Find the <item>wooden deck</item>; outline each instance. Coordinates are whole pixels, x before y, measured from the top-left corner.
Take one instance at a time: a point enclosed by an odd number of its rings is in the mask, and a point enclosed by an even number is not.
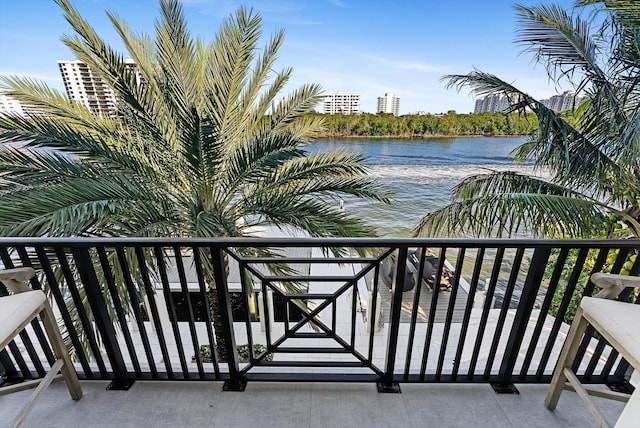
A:
[[[420,286],[416,285],[413,290],[403,292],[403,300],[401,318],[401,322],[410,322],[417,289],[421,287],[418,304],[416,322],[421,323],[426,323],[429,318],[431,303],[435,293],[423,282]],[[438,291],[435,317],[434,321],[437,323],[444,323],[446,319],[453,292],[447,291]],[[457,292],[453,304],[453,311],[452,322],[462,322],[465,308],[468,298],[468,294],[460,287]],[[390,289],[381,281],[378,287],[382,303],[383,319],[388,319],[391,305],[391,298]],[[371,292],[373,289],[373,274],[366,277],[367,285],[367,289]]]

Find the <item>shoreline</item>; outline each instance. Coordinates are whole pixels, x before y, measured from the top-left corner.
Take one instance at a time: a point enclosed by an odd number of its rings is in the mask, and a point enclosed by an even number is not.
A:
[[[530,134],[459,134],[455,135],[449,134],[410,135],[368,135],[338,134],[322,134],[317,137],[317,139],[383,139],[422,140],[437,139],[473,138],[480,138],[484,137],[501,138],[511,138],[526,137]]]

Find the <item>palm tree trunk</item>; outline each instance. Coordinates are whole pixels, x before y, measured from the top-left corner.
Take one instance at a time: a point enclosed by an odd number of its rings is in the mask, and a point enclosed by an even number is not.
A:
[[[210,275],[208,275],[208,280],[209,288],[207,293],[208,297],[210,316],[213,325],[215,338],[215,352],[212,352],[212,358],[217,358],[218,362],[227,362],[227,344],[223,333],[224,329],[224,323],[219,309],[220,303],[218,296],[216,282],[213,274]],[[224,257],[225,275],[228,279],[229,271],[229,263],[228,256],[225,252]]]
[[[216,358],[220,362],[227,362],[226,354],[227,350],[226,341],[222,332],[223,332],[224,325],[219,310],[219,300],[215,283],[210,283],[208,294],[208,298],[210,315],[214,330],[215,338],[215,353],[212,353],[212,358]]]

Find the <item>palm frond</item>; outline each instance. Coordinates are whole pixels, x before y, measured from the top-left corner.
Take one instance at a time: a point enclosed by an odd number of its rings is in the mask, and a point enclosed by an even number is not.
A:
[[[369,237],[375,235],[375,230],[360,219],[348,215],[317,200],[305,199],[301,201],[293,201],[282,198],[278,200],[271,199],[272,204],[266,204],[261,207],[260,212],[261,216],[251,219],[249,225],[271,224],[284,229],[288,227],[308,232],[313,237],[347,236],[354,237]]]
[[[457,235],[477,237],[491,235],[500,237],[505,236],[512,236],[517,233],[548,237],[584,237],[603,236],[607,233],[609,226],[606,208],[589,200],[558,195],[531,193],[507,193],[503,194],[489,194],[473,198],[456,200],[444,208],[433,212],[424,217],[414,230],[415,235],[432,237]]]
[[[313,153],[303,157],[299,157],[289,160],[266,176],[259,184],[265,188],[275,188],[288,184],[286,183],[302,180],[315,180],[328,179],[332,177],[350,178],[361,176],[367,171],[362,163],[362,157],[359,153],[344,151],[335,151],[328,153]]]
[[[10,204],[24,197],[21,208],[32,213],[12,222],[7,212],[1,216],[3,230],[24,234],[115,236],[120,233],[129,236],[240,236],[244,229],[240,220],[252,216],[286,223],[297,214],[283,211],[284,221],[274,217],[284,207],[306,209],[310,201],[331,211],[335,206],[334,199],[345,194],[388,202],[388,194],[367,177],[362,158],[353,154],[307,155],[302,146],[315,137],[323,122],[301,116],[319,101],[320,86],[307,84],[287,95],[279,107],[267,115],[271,103],[291,77],[291,68],[273,73],[277,53],[283,42],[284,32],[276,32],[260,51],[261,17],[244,7],[224,21],[210,44],[191,37],[178,0],[160,0],[160,14],[153,37],[134,33],[115,13],[106,13],[135,63],[135,67],[101,39],[68,0],[57,0],[74,33],[63,38],[75,55],[112,88],[117,99],[117,118],[104,118],[62,100],[61,95],[35,82],[5,79],[17,95],[52,114],[26,118],[0,117],[0,141],[24,144],[16,150],[3,150],[0,159],[4,172],[0,180],[0,198]],[[347,231],[349,219],[344,218],[338,230]],[[271,213],[257,207],[261,198]],[[308,231],[323,234],[332,229],[323,223],[323,231]],[[305,223],[312,228],[318,221]],[[275,210],[279,200],[285,204]]]
[[[606,75],[600,68],[597,57],[601,47],[591,38],[591,30],[589,22],[577,16],[570,15],[563,9],[556,5],[529,7],[516,5],[518,29],[516,33],[516,43],[524,46],[524,52],[532,53],[535,62],[544,63],[551,78],[556,81],[565,77],[572,78],[575,73],[587,73],[591,80],[596,80],[602,83],[607,83]]]
[[[304,85],[298,89],[295,90],[287,97],[281,100],[276,109],[272,111],[269,117],[269,121],[265,123],[266,127],[274,132],[285,132],[289,133],[296,139],[302,142],[306,142],[316,137],[319,132],[324,128],[323,119],[316,117],[300,116],[311,111],[321,99],[321,89],[319,85]]]
[[[225,146],[231,151],[234,147],[234,142],[242,141],[242,135],[252,127],[247,126],[252,117],[244,112],[249,106],[243,106],[240,101],[252,62],[254,57],[253,53],[260,36],[260,28],[261,18],[241,7],[233,18],[225,21],[220,29],[213,45],[210,69],[211,84],[209,95],[213,104],[210,109],[218,137],[228,142]]]
[[[548,181],[542,178],[520,173],[513,171],[500,171],[473,175],[466,178],[459,182],[455,187],[453,191],[453,196],[454,200],[468,199],[494,194],[513,193],[517,192],[543,194],[557,195],[575,198],[586,198],[584,194],[553,182]]]
[[[85,63],[105,81],[111,88],[131,105],[143,110],[137,102],[137,94],[139,87],[134,71],[125,62],[123,56],[108,45],[100,38],[91,25],[87,23],[77,10],[71,6],[67,0],[55,0],[65,13],[65,18],[77,35],[64,35],[62,40],[74,53],[78,59]]]
[[[250,77],[249,76],[241,97],[241,105],[247,108],[251,106],[255,107],[255,112],[261,116],[265,115],[270,105],[270,101],[273,100],[287,82],[291,73],[287,70],[276,74],[276,77],[266,92],[266,96],[262,97],[262,102],[258,103],[261,94],[264,90],[264,83],[268,81],[269,75],[272,71],[277,58],[276,54],[282,45],[284,40],[284,30],[280,30],[272,35],[270,40],[267,45],[262,48],[262,56],[255,60],[252,67],[253,71]]]
[[[0,204],[0,228],[5,236],[48,236],[97,235],[102,227],[110,228],[110,217],[116,214],[124,214],[138,203],[161,205],[157,201],[165,198],[164,194],[159,194],[157,189],[150,186],[143,186],[138,182],[132,182],[121,176],[111,176],[104,174],[98,177],[78,177],[68,176],[63,180],[59,179],[48,182],[46,186],[18,188],[12,191],[3,191],[2,196],[3,204]]]

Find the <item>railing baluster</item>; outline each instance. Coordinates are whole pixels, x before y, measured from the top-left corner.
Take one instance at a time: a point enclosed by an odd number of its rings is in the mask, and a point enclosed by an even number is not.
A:
[[[110,263],[104,247],[98,247],[97,251],[103,273],[111,298],[111,303],[116,313],[120,326],[129,354],[135,372],[137,376],[141,376],[142,372],[137,356],[132,338],[128,327],[125,313],[123,309],[120,297],[118,293]]]
[[[49,364],[53,364],[55,360],[52,350],[48,343],[47,338],[43,330],[40,322],[33,320],[31,325]],[[39,359],[35,350],[32,345],[31,341],[29,339],[24,343],[30,353],[36,369],[40,376],[44,376],[46,372]],[[32,258],[24,247],[19,247],[17,250],[23,266],[34,267]],[[30,281],[33,289],[43,289],[36,274]]]
[[[441,280],[445,264],[447,247],[442,247],[439,254],[439,262],[435,274],[435,281],[433,286],[429,314],[427,322],[427,330],[425,336],[424,347],[421,364],[421,367],[419,375],[420,380],[425,380],[426,369],[431,343],[432,343],[433,327],[435,323],[435,317],[437,310],[437,304],[440,292]],[[438,380],[438,374],[436,373],[435,379]]]
[[[491,346],[487,360],[487,364],[485,368],[485,378],[489,378],[491,376],[491,372],[499,344],[501,340],[502,333],[508,312],[513,293],[524,254],[524,248],[518,248],[511,266],[511,270],[501,309],[497,321]]]
[[[132,279],[132,274],[129,262],[125,253],[125,249],[121,246],[116,246],[116,252],[117,258],[123,273],[123,279],[130,301],[135,320],[149,366],[151,374],[154,379],[159,377],[149,339],[144,322],[138,290]]]
[[[84,376],[91,379],[93,371],[90,365],[86,354],[83,349],[79,339],[79,335],[73,322],[63,295],[50,263],[45,248],[41,247],[36,247],[36,254],[44,272],[45,278],[49,286],[49,290],[53,297],[63,320],[64,326],[67,331],[69,339],[75,350],[75,355],[82,367]]]
[[[93,324],[85,310],[83,299],[80,293],[80,288],[90,287],[84,284],[84,278],[80,278],[83,282],[82,287],[78,287],[73,274],[71,271],[64,246],[56,246],[54,250],[68,290],[71,295],[84,333],[85,339],[88,343],[102,378],[107,378],[108,374],[102,355],[100,347],[97,342],[96,334]],[[85,352],[82,347],[76,352]],[[81,265],[77,265],[79,270]],[[84,251],[88,251],[85,247]]]
[[[454,362],[452,371],[453,375],[452,378],[454,381],[457,377],[461,362],[464,346],[471,317],[472,310],[474,306],[477,287],[484,259],[485,248],[480,248],[477,252],[471,281],[469,283],[469,291],[465,308],[458,345],[454,359]]]
[[[139,276],[142,280],[143,290],[145,292],[149,305],[150,315],[148,312],[146,317],[150,317],[149,321],[153,323],[161,352],[163,356],[163,360],[168,373],[172,374],[171,363],[168,354],[167,346],[162,325],[158,311],[158,309],[155,298],[155,291],[150,279],[148,270],[146,257],[143,253],[142,247],[136,246],[135,251],[138,267],[140,272]]]
[[[523,287],[521,297],[514,318],[510,334],[508,338],[501,366],[499,371],[497,384],[493,387],[501,392],[518,392],[511,383],[513,370],[517,361],[523,339],[526,333],[532,310],[537,296],[537,292],[542,281],[545,269],[551,253],[550,247],[535,248]]]
[[[202,262],[201,255],[202,247],[194,247],[194,260],[199,286],[200,294],[203,298],[203,300],[207,305],[205,312],[204,310],[206,320],[205,322],[207,331],[208,345],[210,346],[211,360],[214,369],[214,373],[216,378],[220,377],[219,363],[217,357],[217,351],[215,345],[214,333],[213,333],[210,309],[208,305],[207,289],[208,285],[205,280],[204,273],[202,267]],[[241,272],[241,278],[243,278]]]
[[[223,390],[228,391],[244,391],[246,384],[246,380],[240,374],[238,357],[236,347],[232,313],[226,273],[226,263],[222,247],[211,247],[211,257],[218,301],[218,308],[223,328],[222,335],[224,338],[226,350],[226,358],[228,366],[230,379],[224,383]]]
[[[377,383],[378,387],[378,392],[391,393],[397,393],[401,391],[398,383],[394,381],[395,364],[402,303],[402,295],[404,287],[407,257],[408,253],[406,245],[397,249],[396,266],[391,291],[392,296],[388,332],[387,348],[385,359],[385,372],[382,380]]]
[[[414,298],[412,303],[412,307],[409,330],[407,349],[405,358],[404,379],[407,380],[410,374],[411,362],[413,351],[413,345],[415,338],[415,334],[417,317],[421,293],[422,291],[422,280],[427,281],[423,274],[426,258],[427,247],[421,247],[420,251],[415,254],[420,254],[420,260],[418,268]]]
[[[294,238],[286,240],[254,239],[146,239],[0,238],[0,266],[31,265],[39,271],[39,279],[51,294],[80,364],[76,368],[81,379],[152,379],[226,380],[225,389],[242,389],[247,380],[306,381],[376,381],[382,391],[399,391],[399,382],[497,382],[503,385],[513,382],[549,382],[551,357],[562,341],[563,318],[578,296],[576,291],[590,272],[608,268],[617,273],[630,255],[638,252],[637,242],[618,241],[448,240],[423,239],[343,240]],[[340,282],[338,290],[309,293],[287,293],[284,304],[297,299],[315,299],[323,302],[296,323],[289,323],[289,332],[280,336],[282,323],[259,334],[254,320],[244,319],[249,344],[266,340],[275,360],[239,364],[227,279],[226,253],[239,262],[243,284],[251,274],[261,282],[263,294],[279,281]],[[189,307],[189,331],[177,320],[169,283],[174,272],[166,272],[164,249],[192,248],[201,297],[217,296],[222,323],[215,331],[227,342],[228,370],[214,360],[213,368],[187,362],[188,354],[180,344],[192,343],[195,351],[207,339],[198,338],[203,321],[215,356],[215,338],[210,313],[198,321]],[[593,340],[588,332],[579,353],[583,370],[579,377],[590,383],[626,382],[627,361],[617,361],[618,353]],[[0,351],[1,364],[30,377],[39,376],[38,366],[50,358],[50,350],[40,339],[37,322],[23,337]],[[252,248],[312,247],[321,248],[379,248],[378,258],[246,258],[236,254],[249,254]],[[427,295],[418,278],[417,288],[404,294],[409,248],[422,248],[421,271],[426,248],[441,249],[434,290]],[[384,300],[371,299],[366,326],[358,318],[355,290],[360,279],[375,280],[370,294],[375,295],[379,288],[379,263],[394,251],[397,256],[390,294],[383,288]],[[359,263],[364,267],[344,275],[267,275],[255,267],[276,263],[316,263],[331,266],[337,263]],[[452,292],[439,289],[448,249],[458,249]],[[485,270],[491,270],[483,311],[476,317],[476,287]],[[178,255],[174,268],[186,299],[193,294],[187,286],[189,264]],[[510,271],[503,308],[496,310],[491,308],[499,277]],[[376,335],[375,312],[379,307],[389,311],[385,335]],[[520,274],[527,274],[521,299],[515,310],[507,308],[520,283],[516,283]],[[156,264],[146,257],[153,251],[166,299],[162,300],[153,282]],[[548,280],[547,293],[539,310],[533,308],[543,276]],[[170,322],[180,354],[173,353],[173,338],[163,332]],[[315,333],[300,331],[314,317],[319,331]],[[137,303],[148,300],[150,324]],[[606,257],[617,249],[619,253],[613,266],[606,265]],[[457,313],[456,298],[465,299],[464,315]],[[635,260],[630,275],[640,274],[640,260]],[[214,279],[218,287],[215,293],[208,293],[207,287]],[[516,252],[510,265],[506,261],[505,250]],[[592,294],[593,284],[587,281],[583,294]],[[470,289],[464,298],[463,280],[470,281]],[[282,357],[288,353],[298,354],[293,362]],[[384,346],[385,354],[374,352],[375,345]],[[343,305],[348,292],[355,298]],[[633,297],[626,290],[619,299]],[[312,346],[298,339],[314,339]],[[403,305],[412,305],[407,317]],[[442,332],[434,324],[444,322]],[[549,311],[558,309],[554,320]],[[408,344],[401,340],[408,331]],[[270,308],[260,315],[267,319]],[[127,318],[128,302],[132,319]],[[0,285],[0,296],[7,293]],[[475,252],[473,272],[470,265]],[[344,329],[338,321],[347,321]],[[296,344],[284,343],[295,338]],[[559,304],[554,308],[554,295]]]
[[[157,266],[162,286],[162,291],[165,302],[165,306],[170,322],[176,346],[182,349],[182,342],[178,328],[177,315],[175,308],[175,304],[172,295],[166,267],[167,261],[163,254],[163,248],[156,246],[154,249],[154,253],[158,264]],[[175,378],[175,374],[173,370],[172,363],[168,355],[168,349],[161,347],[161,351],[169,379]]]
[[[175,261],[182,294],[187,310],[188,318],[188,324],[191,337],[192,347],[195,355],[199,352],[198,345],[198,340],[196,331],[192,305],[183,261],[181,254],[182,247],[174,246],[173,251],[175,255]],[[187,380],[190,376],[186,360],[185,349],[182,345],[178,350],[179,357],[184,377]],[[199,375],[203,376],[203,366],[200,358],[197,358],[196,361],[198,369]]]
[[[534,330],[531,345],[535,343],[534,338],[539,338],[542,331],[545,326],[546,319],[549,313],[560,278],[564,269],[569,250],[564,247],[557,256],[553,272],[547,286],[546,294],[540,310],[540,315],[538,321]],[[551,351],[545,348],[539,361],[535,376],[536,380],[542,380]],[[534,346],[531,346],[527,353],[523,367],[521,371],[521,377],[525,376],[528,370],[531,361],[536,350]],[[547,341],[556,339],[550,333],[547,338]]]
[[[369,336],[368,339],[368,352],[367,359],[369,363],[372,363],[373,359],[374,340],[377,326],[376,325],[376,320],[377,314],[380,309],[378,307],[378,299],[380,276],[380,265],[383,259],[384,258],[378,259],[374,271],[374,275],[373,284],[371,292],[372,296],[371,301],[371,307],[367,307],[367,320]]]
[[[441,377],[448,344],[457,294],[461,277],[465,254],[465,248],[459,248],[455,268],[453,285],[452,283],[446,315],[440,353],[436,370],[436,376]],[[454,380],[457,375],[457,367],[454,360],[452,375]],[[458,339],[463,341],[463,338],[459,337]]]
[[[118,342],[116,332],[105,302],[102,292],[102,287],[99,282],[93,267],[93,262],[91,257],[87,248],[74,248],[72,251],[75,262],[78,267],[83,267],[79,270],[79,274],[85,287],[86,296],[92,310],[97,329],[99,331],[115,378],[112,383],[107,389],[128,389],[134,381],[130,377]]]
[[[490,311],[493,307],[493,298],[495,291],[505,250],[504,246],[497,249],[494,261],[491,276],[487,285],[485,283],[485,295],[483,308],[474,346],[468,374],[470,380],[472,380],[475,375],[475,371],[483,340]],[[486,381],[490,378],[487,372],[488,361],[485,367],[485,373],[483,377]]]

